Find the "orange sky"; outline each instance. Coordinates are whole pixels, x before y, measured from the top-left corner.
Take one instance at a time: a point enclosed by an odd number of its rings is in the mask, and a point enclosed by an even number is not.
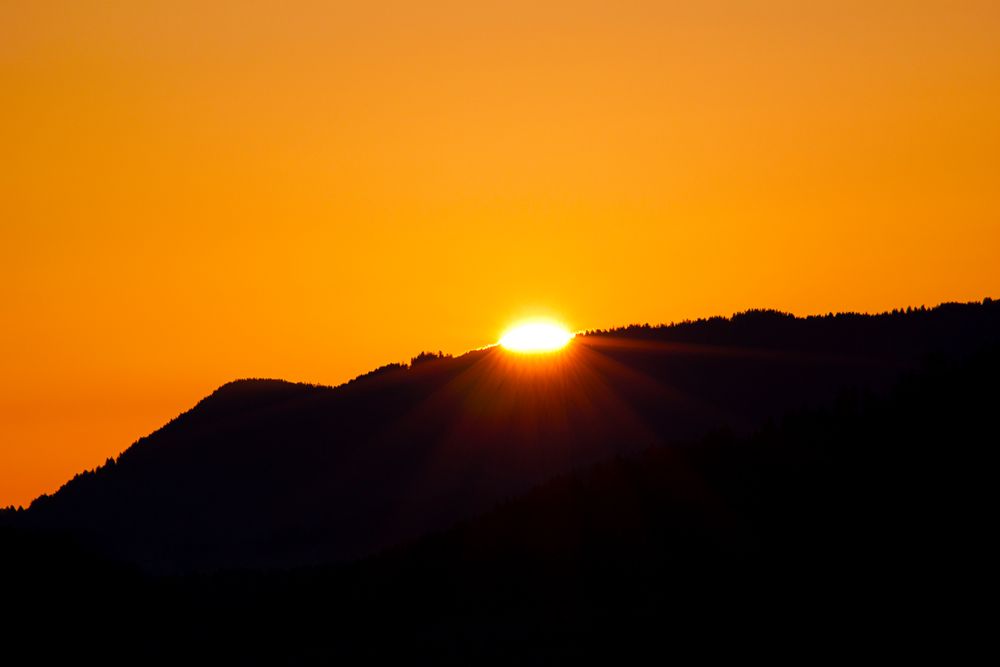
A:
[[[556,315],[573,328],[667,321],[766,306],[801,313],[867,310],[1000,296],[1000,6],[992,1],[649,1],[356,2],[4,0],[0,5],[0,372],[0,504],[23,503],[117,453],[227,380],[255,375],[333,384],[424,349],[458,352],[494,341],[507,323],[526,314]]]

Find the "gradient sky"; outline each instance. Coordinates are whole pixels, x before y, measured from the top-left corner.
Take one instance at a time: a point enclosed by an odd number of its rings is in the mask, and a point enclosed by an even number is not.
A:
[[[0,505],[23,503],[113,456],[229,379],[264,376],[333,384],[428,348],[456,353],[495,341],[508,323],[528,314],[552,314],[576,329],[668,321],[766,306],[806,313],[890,308],[1000,295],[1000,3],[989,1],[649,1],[356,2],[0,0],[0,474]]]

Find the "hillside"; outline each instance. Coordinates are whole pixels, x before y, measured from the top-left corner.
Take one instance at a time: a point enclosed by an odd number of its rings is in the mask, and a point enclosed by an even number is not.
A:
[[[469,519],[553,477],[596,462],[687,441],[721,429],[742,435],[791,410],[827,404],[846,388],[879,393],[932,357],[955,360],[1000,339],[1000,304],[987,302],[887,314],[796,318],[768,310],[662,327],[632,327],[580,336],[561,354],[530,358],[491,348],[404,367],[391,367],[336,388],[253,380],[227,384],[170,424],[133,445],[116,460],[81,476],[7,520],[26,530],[67,537],[94,553],[153,572],[209,571],[232,568],[267,568],[349,561]]]
[[[22,612],[10,640],[28,642],[38,657],[95,655],[109,661],[175,664],[180,660],[294,664],[393,657],[415,663],[543,663],[623,659],[639,651],[682,656],[688,651],[746,654],[753,647],[780,655],[849,653],[959,657],[985,635],[988,618],[973,601],[986,593],[996,554],[989,536],[995,505],[992,477],[995,469],[996,406],[1000,401],[1000,346],[994,343],[953,362],[936,357],[903,374],[884,395],[847,391],[823,407],[792,412],[745,435],[720,433],[595,464],[558,477],[478,517],[354,563],[276,572],[234,572],[203,576],[148,578],[92,557],[55,538],[0,530],[0,565],[7,600]],[[43,641],[55,631],[60,642]]]

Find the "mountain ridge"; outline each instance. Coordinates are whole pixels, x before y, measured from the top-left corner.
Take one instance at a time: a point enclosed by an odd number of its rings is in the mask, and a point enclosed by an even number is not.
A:
[[[994,299],[987,297],[981,301],[963,302],[943,302],[931,308],[923,306],[915,308],[895,309],[872,313],[850,311],[800,316],[774,308],[752,308],[725,316],[715,316],[677,321],[653,325],[636,323],[605,329],[589,329],[576,333],[577,337],[604,337],[618,335],[647,334],[666,331],[685,334],[713,325],[734,323],[744,319],[763,316],[783,320],[806,322],[843,318],[849,318],[861,320],[890,316],[897,317],[909,314],[934,312],[941,309],[960,308],[982,304],[988,306],[994,303]],[[117,456],[105,461],[115,460],[126,451],[187,415],[222,397],[243,394],[245,389],[272,388],[276,391],[297,389],[308,390],[336,390],[370,380],[388,373],[411,370],[414,366],[404,363],[390,362],[335,385],[262,377],[237,378],[223,383],[187,410],[179,414],[160,427],[148,434],[137,439]],[[464,357],[490,349],[496,345],[490,345],[463,353],[457,357],[449,356],[435,361]],[[96,472],[101,466],[82,471],[78,475]],[[53,493],[42,493],[39,497],[49,497],[61,490],[62,486]],[[0,512],[14,510],[14,506],[0,508]],[[682,335],[677,342],[681,342],[690,336]]]
[[[989,579],[995,559],[989,532],[995,504],[992,481],[1000,344],[990,344],[955,362],[934,356],[902,375],[885,396],[848,391],[819,409],[790,413],[743,436],[720,431],[676,447],[662,447],[604,461],[553,479],[470,520],[356,561],[278,571],[234,571],[175,577],[147,577],[79,551],[70,543],[0,528],[0,575],[31,636],[59,629],[63,642],[35,642],[40,654],[96,652],[107,660],[175,663],[196,654],[201,661],[302,663],[359,657],[461,663],[556,662],[621,657],[623,652],[662,649],[663,639],[702,652],[723,638],[745,651],[744,638],[806,648],[817,641],[871,651],[874,643],[896,656],[914,633],[943,638],[945,654],[953,657],[964,643],[951,640],[990,627],[979,606],[969,604]],[[109,627],[116,629],[112,640],[92,641]],[[92,613],[97,598],[109,608],[102,614]]]
[[[44,531],[67,533],[100,552],[159,571],[230,567],[272,567],[355,558],[473,515],[548,478],[601,459],[683,440],[720,426],[745,430],[802,402],[823,401],[848,384],[880,388],[929,354],[959,355],[997,337],[1000,307],[988,301],[874,315],[843,314],[800,318],[767,309],[658,327],[640,325],[581,334],[565,353],[535,358],[513,357],[495,346],[408,366],[388,365],[335,387],[254,379],[226,383],[186,412],[96,469],[80,474],[51,496],[40,496],[16,521]]]

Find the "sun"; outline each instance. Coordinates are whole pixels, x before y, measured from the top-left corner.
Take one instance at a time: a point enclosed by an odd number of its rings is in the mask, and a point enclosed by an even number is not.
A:
[[[530,321],[518,324],[507,330],[500,339],[499,344],[507,350],[522,353],[540,353],[554,351],[565,347],[575,335],[558,323],[547,321]]]

